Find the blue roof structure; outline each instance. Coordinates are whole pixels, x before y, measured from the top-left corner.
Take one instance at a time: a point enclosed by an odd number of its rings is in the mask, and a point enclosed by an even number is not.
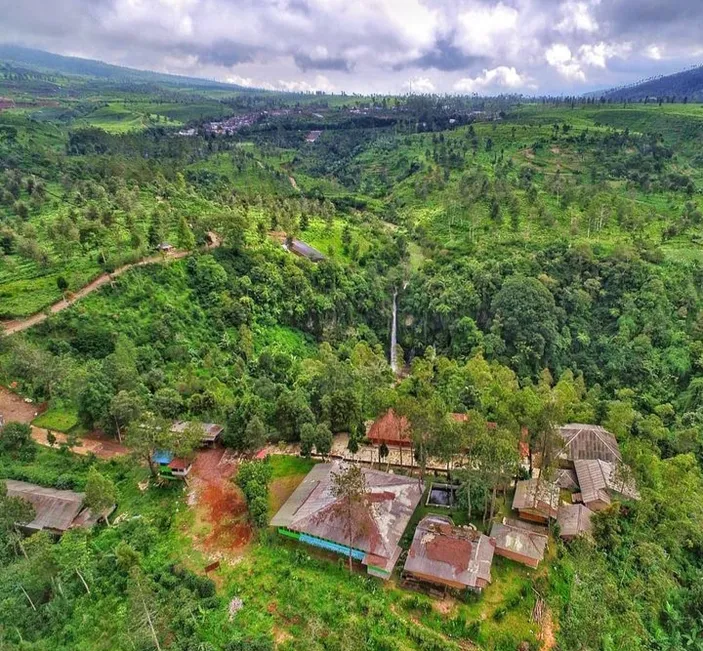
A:
[[[168,451],[156,451],[152,456],[152,461],[160,465],[167,465],[174,459],[174,454]]]

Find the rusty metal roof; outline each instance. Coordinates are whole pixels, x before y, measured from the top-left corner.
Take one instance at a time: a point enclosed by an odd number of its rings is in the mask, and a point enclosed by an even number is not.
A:
[[[544,480],[535,478],[528,480],[518,481],[516,485],[516,489],[513,502],[513,509],[522,510],[528,509],[535,510],[547,517],[556,517],[556,513],[559,505],[559,494],[560,490],[558,485]]]
[[[35,517],[33,521],[24,525],[28,528],[37,530],[48,529],[63,532],[70,528],[81,511],[85,498],[85,494],[67,490],[58,490],[44,487],[20,481],[6,480],[8,496],[23,498],[32,504],[35,510]]]
[[[490,538],[475,530],[464,527],[456,527],[450,518],[437,515],[428,515],[418,523],[405,565],[405,571],[436,578],[440,582],[460,583],[468,587],[477,587],[479,580],[491,582],[491,568],[494,552],[494,543]]]
[[[619,446],[615,437],[601,426],[573,423],[562,426],[559,431],[564,441],[564,446],[560,453],[561,457],[571,461],[587,459],[600,459],[605,461],[614,462],[622,460]]]
[[[387,444],[409,443],[411,440],[411,431],[409,421],[403,416],[399,416],[390,408],[387,412],[375,420],[367,433],[367,437],[375,443],[379,443],[383,442]]]
[[[525,557],[538,562],[542,560],[547,546],[548,538],[547,533],[539,533],[531,529],[524,528],[515,524],[508,524],[504,521],[503,523],[494,523],[492,527],[490,536],[495,540],[496,546],[496,550],[505,550],[517,555]]]
[[[220,425],[212,423],[199,423],[203,429],[203,436],[202,440],[203,444],[212,443],[216,440],[224,429],[224,427]],[[192,423],[188,421],[176,421],[171,428],[171,432],[176,433],[181,433]]]
[[[583,502],[587,505],[593,502],[602,501],[609,505],[612,493],[631,499],[639,499],[639,494],[633,479],[629,475],[629,468],[623,464],[612,463],[600,460],[578,460],[574,463]]]
[[[557,520],[560,530],[560,535],[566,538],[570,538],[585,534],[590,533],[592,529],[591,517],[594,513],[583,504],[561,504],[559,510]]]
[[[366,480],[368,493],[364,504],[358,506],[352,516],[357,522],[357,534],[352,543],[352,547],[377,557],[388,559],[397,554],[398,542],[422,496],[423,488],[416,479],[365,468],[361,468]],[[318,464],[314,467],[271,521],[272,526],[283,527],[344,545],[349,545],[348,533],[338,507],[339,502],[332,494],[332,473],[339,473],[343,466],[341,462]]]

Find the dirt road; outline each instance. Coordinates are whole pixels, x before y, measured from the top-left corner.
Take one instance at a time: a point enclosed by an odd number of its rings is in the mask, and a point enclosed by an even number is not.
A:
[[[7,321],[1,323],[4,335],[11,335],[32,327],[46,320],[49,314],[55,314],[71,306],[80,299],[109,283],[115,278],[136,267],[179,259],[188,256],[190,251],[177,251],[164,255],[157,255],[146,258],[134,263],[122,266],[111,273],[104,273],[65,299],[54,304],[46,311],[38,313],[24,319]]]
[[[28,403],[21,397],[4,387],[0,387],[0,413],[3,417],[5,422],[19,422],[29,424],[42,410],[41,406],[33,403]],[[74,453],[82,455],[94,454],[100,458],[107,459],[120,455],[129,454],[129,449],[121,445],[105,434],[94,432],[81,438],[77,445],[70,448]],[[33,440],[43,446],[51,447],[47,440],[48,430],[31,425]],[[58,446],[67,441],[66,435],[58,432],[53,432],[56,439],[54,446]]]

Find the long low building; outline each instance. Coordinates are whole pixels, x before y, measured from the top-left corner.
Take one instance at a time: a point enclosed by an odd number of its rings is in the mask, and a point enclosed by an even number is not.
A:
[[[548,542],[548,536],[546,530],[542,533],[530,525],[504,519],[502,523],[497,522],[493,524],[490,535],[495,541],[495,553],[533,568],[537,567],[544,557]]]
[[[364,500],[354,512],[351,543],[348,523],[342,503],[332,494],[333,474],[340,473],[344,466],[341,462],[316,465],[272,519],[271,524],[283,535],[313,546],[347,556],[351,553],[352,558],[367,566],[368,573],[385,579],[389,578],[402,551],[398,544],[422,496],[423,489],[416,479],[362,467],[368,491]]]
[[[459,590],[468,589],[479,592],[491,582],[491,568],[494,554],[495,542],[480,532],[466,527],[457,527],[449,517],[438,515],[427,515],[417,526],[404,568],[406,574],[418,580]]]
[[[6,480],[7,492],[8,496],[20,498],[30,502],[34,508],[35,516],[30,523],[18,523],[26,532],[46,531],[59,535],[72,528],[81,527],[91,527],[102,515],[108,515],[112,508],[105,514],[93,514],[89,508],[84,508],[85,494],[67,490],[60,490],[48,488],[25,482],[12,480]]]

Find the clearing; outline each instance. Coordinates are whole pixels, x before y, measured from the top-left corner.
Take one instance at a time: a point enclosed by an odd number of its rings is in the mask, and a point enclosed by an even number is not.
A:
[[[188,504],[193,507],[194,517],[192,536],[194,545],[213,561],[223,559],[236,560],[251,541],[253,533],[248,521],[246,501],[240,489],[233,483],[232,478],[238,468],[238,461],[223,448],[202,450],[198,453],[189,477]]]

